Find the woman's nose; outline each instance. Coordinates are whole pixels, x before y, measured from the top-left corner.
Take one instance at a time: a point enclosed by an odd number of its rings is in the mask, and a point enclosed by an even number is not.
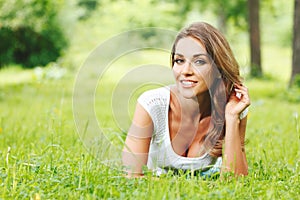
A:
[[[186,61],[184,64],[184,65],[181,72],[183,74],[192,74],[193,72],[193,67],[190,61]]]

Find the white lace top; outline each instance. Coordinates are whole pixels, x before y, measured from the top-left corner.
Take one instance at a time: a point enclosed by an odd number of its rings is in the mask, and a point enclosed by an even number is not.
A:
[[[199,170],[204,171],[212,167],[220,167],[222,159],[220,158],[217,159],[211,156],[207,153],[199,157],[185,157],[181,156],[174,152],[173,148],[171,144],[168,122],[168,116],[170,100],[170,87],[163,87],[156,89],[147,91],[142,94],[138,99],[138,101],[149,114],[152,119],[154,127],[154,132],[152,136],[147,164],[148,168],[155,171],[157,175],[164,173],[169,169],[173,169],[194,170]],[[243,118],[247,113],[247,109],[241,114],[240,118]]]

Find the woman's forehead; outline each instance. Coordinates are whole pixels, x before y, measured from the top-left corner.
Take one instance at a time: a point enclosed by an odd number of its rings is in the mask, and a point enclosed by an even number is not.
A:
[[[190,37],[185,37],[181,39],[180,39],[177,44],[175,48],[175,54],[182,55],[186,57],[192,57],[195,55],[203,54],[207,54],[206,48],[204,46],[201,42],[194,38]]]

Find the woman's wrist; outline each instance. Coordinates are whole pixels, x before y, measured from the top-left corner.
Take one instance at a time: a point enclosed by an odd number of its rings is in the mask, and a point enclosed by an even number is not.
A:
[[[225,117],[226,131],[226,135],[239,135],[239,131],[240,121],[239,115],[231,114],[226,114]]]
[[[225,118],[226,122],[230,121],[235,122],[240,122],[240,118],[239,114],[227,113],[225,113]]]

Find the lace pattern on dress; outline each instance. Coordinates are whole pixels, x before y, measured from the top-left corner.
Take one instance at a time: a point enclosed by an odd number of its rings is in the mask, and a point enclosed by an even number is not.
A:
[[[165,136],[165,132],[167,124],[165,123],[167,119],[166,113],[166,109],[168,109],[168,104],[170,96],[170,92],[169,88],[163,87],[164,88],[160,88],[144,92],[138,99],[138,101],[144,108],[148,113],[150,116],[153,122],[154,126],[154,132],[152,138],[152,142],[158,143],[162,142]]]

